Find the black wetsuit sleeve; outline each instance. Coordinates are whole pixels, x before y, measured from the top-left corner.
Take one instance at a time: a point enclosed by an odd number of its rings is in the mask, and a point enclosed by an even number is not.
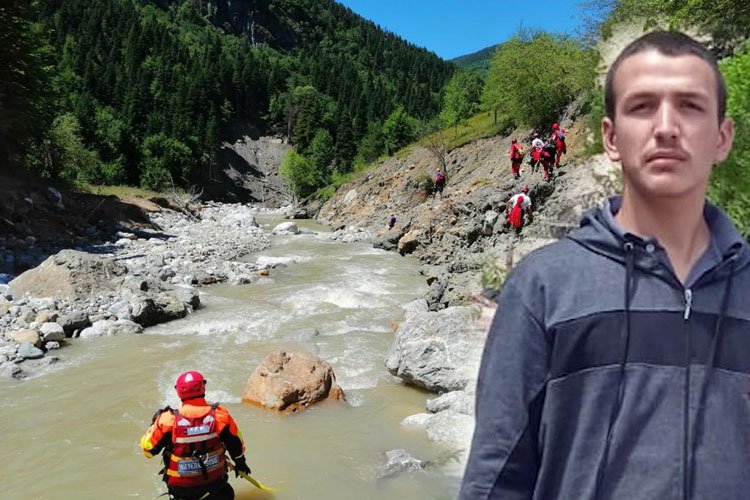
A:
[[[243,455],[243,443],[241,439],[237,436],[231,433],[228,425],[221,431],[220,438],[233,460],[234,459]]]
[[[163,434],[160,440],[154,447],[151,451],[152,455],[156,455],[162,452],[166,447],[171,446],[172,438],[172,432],[168,431]]]

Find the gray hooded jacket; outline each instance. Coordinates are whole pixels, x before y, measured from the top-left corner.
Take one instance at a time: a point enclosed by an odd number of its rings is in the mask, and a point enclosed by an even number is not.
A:
[[[748,247],[723,212],[707,203],[703,211],[713,238],[709,248],[696,264],[683,286],[674,274],[665,252],[657,241],[623,233],[613,219],[622,199],[616,196],[585,216],[579,229],[560,241],[532,253],[509,275],[500,296],[496,315],[487,339],[477,387],[476,428],[460,494],[460,500],[502,499],[569,500],[736,500],[750,498],[750,263]]]

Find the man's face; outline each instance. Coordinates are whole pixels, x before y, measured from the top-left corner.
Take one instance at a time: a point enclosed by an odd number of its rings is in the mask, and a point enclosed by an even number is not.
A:
[[[688,195],[704,197],[712,165],[725,159],[730,151],[733,135],[732,119],[717,120],[718,101],[715,78],[710,65],[695,55],[667,56],[655,50],[648,50],[623,59],[617,71],[613,82],[615,97],[615,117],[603,119],[602,128],[605,149],[611,160],[621,162],[626,190],[631,188],[642,198],[683,198]]]

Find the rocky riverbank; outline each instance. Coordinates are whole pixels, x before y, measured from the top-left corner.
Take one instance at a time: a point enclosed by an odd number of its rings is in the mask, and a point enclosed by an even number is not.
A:
[[[457,452],[456,457],[461,465],[469,448],[474,422],[474,394],[481,353],[494,310],[494,289],[483,286],[483,273],[494,273],[500,278],[524,255],[561,237],[577,226],[583,212],[617,190],[619,181],[618,168],[603,155],[565,163],[551,182],[543,180],[541,172],[533,173],[527,165],[520,181],[511,178],[497,157],[497,151],[508,151],[509,138],[495,137],[477,141],[447,153],[448,183],[442,198],[431,198],[420,189],[420,179],[434,170],[434,158],[423,148],[414,148],[409,155],[387,159],[378,169],[342,187],[337,194],[320,208],[317,219],[337,229],[331,236],[341,241],[371,241],[374,246],[419,259],[422,263],[421,271],[430,287],[425,300],[406,305],[404,318],[397,331],[385,364],[389,371],[406,382],[436,393],[438,397],[428,401],[425,412],[407,418],[402,425],[424,427],[430,439],[446,443]],[[517,236],[504,226],[502,213],[505,202],[520,189],[520,184],[529,184],[535,219]],[[384,470],[410,470],[423,462],[402,450],[390,454]],[[399,220],[392,229],[385,226],[389,214],[395,214]]]
[[[258,251],[270,245],[267,232],[258,226],[254,216],[261,210],[242,205],[207,203],[194,218],[168,209],[150,213],[151,228],[117,232],[118,240],[64,250],[49,257],[40,265],[18,276],[4,275],[0,287],[0,374],[19,379],[31,376],[64,359],[64,346],[91,337],[120,334],[138,334],[146,327],[185,316],[201,305],[198,287],[223,282],[234,284],[249,283],[268,266],[245,263],[239,259],[244,255]],[[21,249],[13,256],[14,260],[26,259]]]

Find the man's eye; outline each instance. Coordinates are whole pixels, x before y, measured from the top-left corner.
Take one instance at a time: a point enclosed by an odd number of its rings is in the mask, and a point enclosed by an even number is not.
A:
[[[636,112],[643,111],[648,109],[648,103],[642,102],[633,104],[629,107],[629,111],[632,112]]]
[[[698,111],[703,111],[703,106],[698,103],[690,101],[686,101],[681,105],[686,109]]]

